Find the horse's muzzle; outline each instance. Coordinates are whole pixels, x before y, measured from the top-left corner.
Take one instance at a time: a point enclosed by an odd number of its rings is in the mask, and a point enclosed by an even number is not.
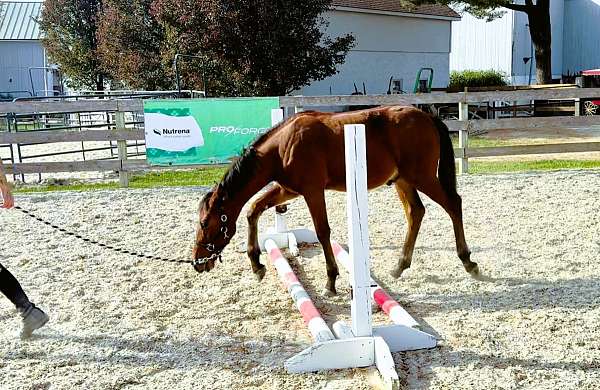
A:
[[[211,259],[207,261],[207,262],[199,264],[193,264],[194,269],[199,273],[208,272],[214,268],[215,264],[215,259]]]
[[[214,268],[216,260],[219,256],[215,254],[207,253],[201,253],[206,252],[201,246],[197,245],[193,248],[192,255],[192,264],[195,270],[199,273],[208,272]]]

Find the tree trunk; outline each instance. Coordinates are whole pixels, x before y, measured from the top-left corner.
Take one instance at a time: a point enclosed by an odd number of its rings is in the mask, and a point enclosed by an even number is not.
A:
[[[104,91],[104,77],[102,74],[98,74],[97,73],[95,82],[96,86],[96,91]]]
[[[536,5],[531,8],[527,13],[529,22],[531,38],[535,49],[536,73],[537,84],[548,84],[552,82],[552,74],[551,63],[552,59],[551,50],[551,25],[549,4],[549,0],[538,0]]]

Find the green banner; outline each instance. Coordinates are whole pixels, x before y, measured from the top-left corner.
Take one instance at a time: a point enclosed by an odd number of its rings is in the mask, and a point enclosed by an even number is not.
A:
[[[195,100],[144,100],[144,114],[147,162],[152,165],[177,165],[226,163],[236,156],[255,139],[272,127],[272,110],[279,109],[279,101],[277,97],[260,98],[201,99]]]

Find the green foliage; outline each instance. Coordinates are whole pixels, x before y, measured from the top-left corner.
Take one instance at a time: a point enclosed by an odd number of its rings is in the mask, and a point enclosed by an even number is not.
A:
[[[270,0],[221,0],[213,1],[209,11],[208,35],[198,38],[203,40],[203,46],[214,55],[218,62],[226,64],[235,71],[236,86],[240,95],[284,95],[309,84],[312,80],[321,80],[336,73],[337,65],[343,64],[347,51],[354,45],[354,37],[347,35],[333,39],[324,35],[326,21],[321,15],[330,8],[331,0],[311,0],[307,1],[285,0],[274,2]]]
[[[171,69],[171,59],[162,57],[165,41],[165,31],[157,20],[151,15],[150,8],[153,0],[104,0],[101,16],[98,23],[97,37],[98,41],[98,51],[103,69],[127,88],[147,90],[168,89],[173,88],[173,73]]]
[[[351,35],[333,38],[324,35],[325,20],[321,15],[330,8],[331,0],[312,0],[300,2],[292,0],[186,0],[106,0],[98,34],[104,68],[116,79],[130,87],[143,88],[171,88],[175,87],[172,63],[176,53],[201,57],[200,59],[182,58],[179,66],[183,89],[204,89],[204,79],[209,84],[205,87],[212,95],[247,96],[284,95],[316,80],[321,80],[337,72],[337,66],[343,63],[346,54],[355,41]]]
[[[106,73],[101,69],[97,51],[97,41],[96,36],[98,11],[102,8],[102,0],[45,0],[40,21],[39,19],[40,28],[44,35],[42,41],[51,61],[59,65],[61,70],[68,78],[67,82],[70,87],[103,90]]]
[[[490,21],[503,15],[506,12],[499,8],[506,7],[514,2],[510,0],[468,0],[464,1],[446,0],[411,0],[412,4],[425,4],[436,3],[451,6],[460,13],[467,12],[479,18],[485,18]]]
[[[182,78],[182,87],[186,89],[208,89],[213,95],[246,96],[282,95],[334,74],[355,41],[351,35],[333,38],[324,35],[325,20],[322,15],[331,6],[331,0],[312,0],[300,2],[291,0],[152,0],[46,0],[40,24],[45,37],[43,42],[52,61],[57,64],[68,78],[70,86],[76,88],[102,89],[107,78],[130,89],[168,89],[176,87],[172,61],[176,53],[202,57],[198,59],[183,58],[179,67]]]
[[[502,72],[491,70],[476,71],[472,70],[467,70],[463,71],[452,71],[450,74],[450,79],[448,87],[449,90],[464,90],[465,87],[478,87],[499,86],[503,86],[507,85]]]

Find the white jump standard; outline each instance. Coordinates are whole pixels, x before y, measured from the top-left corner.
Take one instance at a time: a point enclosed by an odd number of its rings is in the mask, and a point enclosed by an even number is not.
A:
[[[434,348],[437,344],[435,337],[413,328],[418,324],[384,291],[371,280],[369,267],[366,152],[365,125],[345,125],[346,176],[349,248],[349,255],[336,244],[334,248],[338,261],[348,268],[353,291],[351,306],[352,327],[340,322],[333,325],[333,334],[320,315],[289,265],[277,247],[279,243],[271,239],[261,240],[269,255],[281,279],[293,298],[315,340],[315,344],[287,360],[285,366],[288,372],[297,373],[346,368],[376,366],[380,373],[386,388],[399,388],[399,380],[391,352],[429,348]],[[386,326],[372,327],[371,300],[375,292],[377,301],[396,324]]]
[[[268,240],[272,240],[278,248],[288,248],[292,256],[298,256],[299,254],[298,243],[317,243],[318,239],[315,232],[311,230],[302,228],[298,229],[288,229],[283,213],[276,211],[275,216],[275,226],[268,228],[265,234],[259,234],[258,239],[261,251],[268,252],[265,244]]]

